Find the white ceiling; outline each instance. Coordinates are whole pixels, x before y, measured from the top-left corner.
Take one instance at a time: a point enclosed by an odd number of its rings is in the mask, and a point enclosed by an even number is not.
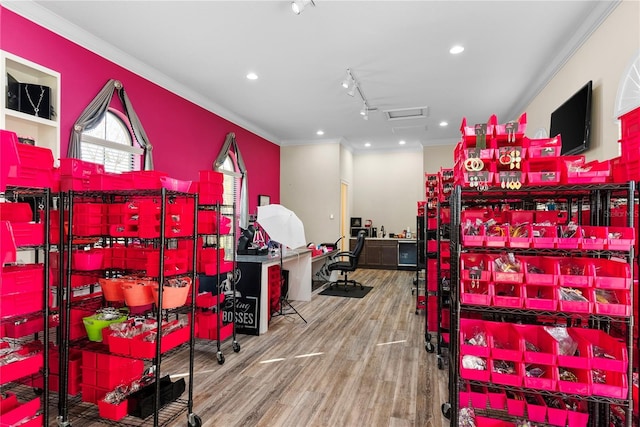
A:
[[[501,123],[515,119],[558,69],[602,21],[619,1],[345,1],[315,0],[316,7],[307,7],[299,16],[292,13],[289,1],[2,1],[3,5],[252,131],[280,145],[340,141],[358,153],[370,141],[372,150],[417,150],[430,145],[454,144],[458,139],[462,116],[472,123],[484,122],[494,113]],[[341,86],[348,67],[353,71],[370,106],[376,108],[365,122],[359,113],[363,103],[357,94],[351,98]],[[428,106],[428,118],[388,121],[383,110]],[[463,44],[466,50],[455,57],[447,52],[455,44]],[[258,80],[250,81],[245,76],[250,70],[258,74]],[[445,129],[438,125],[442,119],[450,123]],[[317,129],[325,130],[324,136],[316,136]]]

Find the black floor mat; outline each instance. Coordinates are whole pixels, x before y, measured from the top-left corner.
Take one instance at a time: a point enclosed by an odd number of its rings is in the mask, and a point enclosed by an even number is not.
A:
[[[346,289],[343,286],[339,287],[328,288],[319,293],[319,295],[335,296],[339,297],[358,298],[362,298],[370,292],[373,287],[364,286],[364,289],[360,289],[360,286],[353,286],[349,285]]]

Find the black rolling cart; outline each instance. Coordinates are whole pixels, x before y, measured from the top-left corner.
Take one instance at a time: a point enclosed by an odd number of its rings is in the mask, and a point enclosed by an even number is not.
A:
[[[50,338],[49,255],[51,248],[49,237],[49,219],[51,196],[49,188],[7,187],[0,195],[4,200],[0,205],[0,237],[2,248],[0,252],[2,267],[2,284],[0,288],[2,319],[0,319],[2,348],[6,353],[4,357],[15,360],[0,367],[0,389],[3,408],[3,423],[14,424],[25,422],[47,425],[50,401],[49,342]],[[23,257],[33,262],[23,263]]]
[[[460,399],[475,390],[506,395],[508,410],[495,408],[491,403],[474,409],[476,415],[508,421],[537,418],[541,425],[558,425],[550,422],[552,412],[540,414],[533,411],[541,401],[545,411],[549,401],[572,403],[572,408],[564,408],[564,417],[581,416],[584,424],[593,427],[616,425],[631,427],[638,421],[634,414],[631,381],[636,365],[634,359],[633,306],[639,304],[633,288],[634,270],[638,267],[631,239],[620,239],[609,225],[612,200],[624,200],[627,210],[626,230],[639,227],[634,212],[638,195],[634,183],[624,184],[598,184],[531,187],[515,192],[493,187],[481,192],[456,187],[451,200],[451,344],[449,352],[449,401],[442,406],[443,414],[451,420],[451,425],[459,425],[459,411],[469,403]],[[517,243],[508,232],[505,245],[471,245],[465,241],[460,220],[465,208],[509,204],[523,206],[523,201],[531,206],[542,206],[551,201],[567,210],[566,222],[549,228],[558,232],[556,241],[550,245],[535,242],[542,235],[530,234],[530,245]],[[492,263],[507,252],[536,268],[516,273],[508,280],[491,272],[487,264],[478,264],[476,271],[463,264],[477,255]],[[577,353],[564,353],[560,350],[549,351],[541,347],[554,339],[538,340],[530,331],[558,327],[577,337],[598,337],[599,342],[593,338],[577,339],[581,346]],[[598,291],[608,290],[605,277],[614,277],[621,302],[614,311],[608,307],[611,302],[597,299]],[[489,342],[481,345],[461,328],[463,320],[467,325],[474,321],[486,326]],[[496,369],[498,359],[511,360],[505,355],[511,350],[524,353],[524,360],[514,357],[516,374]],[[496,344],[509,327],[520,337],[520,348],[509,348]],[[601,284],[582,288],[583,299],[565,298],[571,283],[588,283],[592,280]],[[524,289],[512,295],[490,290],[503,283]],[[536,285],[555,275],[552,292],[546,297]],[[522,401],[522,413],[509,409],[509,399],[517,403],[518,395]],[[582,231],[568,234],[567,222],[573,218]],[[606,347],[609,352],[618,351],[616,355],[598,356],[598,345]],[[585,266],[582,274],[568,270],[573,264]],[[470,367],[471,358],[485,360],[487,364]],[[482,282],[488,286],[493,302],[482,293]],[[542,363],[543,356],[555,357],[554,363]],[[588,207],[589,219],[581,217]],[[604,357],[616,360],[609,366]],[[507,298],[513,298],[513,305],[507,304]]]
[[[437,286],[437,306],[436,310],[437,314],[436,322],[437,340],[436,350],[437,358],[437,364],[439,369],[444,369],[446,361],[446,357],[445,353],[449,347],[450,339],[450,325],[448,317],[444,310],[451,310],[451,275],[452,253],[450,246],[451,209],[448,200],[438,201],[437,208],[437,212],[438,226],[436,232],[436,240],[437,278],[438,282]]]
[[[196,277],[195,273],[198,214],[198,195],[163,189],[155,190],[126,190],[70,191],[64,195],[60,208],[61,242],[66,242],[63,254],[67,262],[61,310],[60,382],[58,426],[70,426],[73,418],[99,420],[104,425],[153,426],[174,425],[181,415],[186,415],[187,426],[194,427],[202,425],[200,417],[193,412],[193,384],[194,366]],[[121,289],[140,291],[148,286],[139,305],[131,300],[126,300],[128,308],[139,320],[154,321],[155,329],[142,334],[139,340],[128,339],[127,351],[115,351],[111,337],[108,346],[102,329],[102,342],[94,337],[90,341],[78,331],[77,314],[107,305],[123,306],[107,298],[107,287],[99,288],[95,280],[125,278],[131,278],[132,284]],[[121,379],[110,375],[133,366],[141,370],[147,380],[138,391],[129,390],[117,414],[106,417],[98,409],[106,391],[113,388],[100,382]],[[189,347],[187,385],[184,378],[172,382],[163,370],[162,360],[184,348]],[[81,352],[82,368],[81,398],[69,395],[71,383],[69,375],[74,366],[73,353]],[[90,297],[77,299],[75,295],[77,282],[87,279]],[[88,264],[82,266],[77,256],[79,245],[90,246]],[[101,253],[105,261],[95,261],[91,257]],[[183,282],[182,287],[169,287],[175,282]],[[141,378],[139,372],[125,378]],[[66,234],[63,218],[67,217]],[[121,255],[114,257],[114,249]],[[187,398],[180,397],[187,390]],[[65,270],[61,260],[60,271]]]
[[[236,256],[237,241],[236,232],[236,213],[235,204],[201,204],[197,205],[200,211],[214,216],[216,226],[201,230],[198,234],[203,243],[203,249],[223,250],[227,257],[231,256],[231,260],[226,260],[221,257],[216,257],[215,268],[207,267],[205,272],[204,266],[195,269],[200,273],[205,273],[209,282],[206,290],[207,298],[211,303],[198,304],[198,311],[195,318],[199,316],[212,315],[215,319],[215,336],[205,336],[204,330],[200,333],[198,341],[204,343],[215,342],[217,362],[221,365],[225,363],[225,357],[222,351],[222,342],[230,337],[233,351],[240,352],[241,347],[237,339],[236,322],[237,284],[240,272],[237,267]],[[227,221],[230,225],[229,229],[222,229]],[[222,265],[230,265],[230,267],[225,269]],[[200,276],[202,281],[204,276]]]

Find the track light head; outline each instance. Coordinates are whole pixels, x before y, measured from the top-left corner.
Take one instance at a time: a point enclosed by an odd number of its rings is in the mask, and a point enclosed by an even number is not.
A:
[[[347,92],[348,95],[352,97],[354,96],[357,88],[357,86],[355,82],[352,82],[351,86]]]
[[[296,0],[291,2],[291,7],[294,14],[299,15],[300,15],[307,5],[311,4],[311,5],[315,7],[315,4],[313,0]]]

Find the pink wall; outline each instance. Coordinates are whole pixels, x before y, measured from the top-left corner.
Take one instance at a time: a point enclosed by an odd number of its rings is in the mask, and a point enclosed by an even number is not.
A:
[[[122,82],[152,144],[155,168],[179,179],[196,180],[198,171],[211,168],[228,132],[234,132],[248,171],[250,212],[255,212],[258,194],[270,195],[273,204],[279,202],[280,147],[275,144],[192,103],[100,56],[0,6],[0,49],[60,72],[61,76],[61,110],[59,114],[61,125],[61,153],[66,154],[73,123],[106,82],[112,78]],[[269,174],[263,167],[269,165]],[[118,108],[120,102],[112,104]]]

